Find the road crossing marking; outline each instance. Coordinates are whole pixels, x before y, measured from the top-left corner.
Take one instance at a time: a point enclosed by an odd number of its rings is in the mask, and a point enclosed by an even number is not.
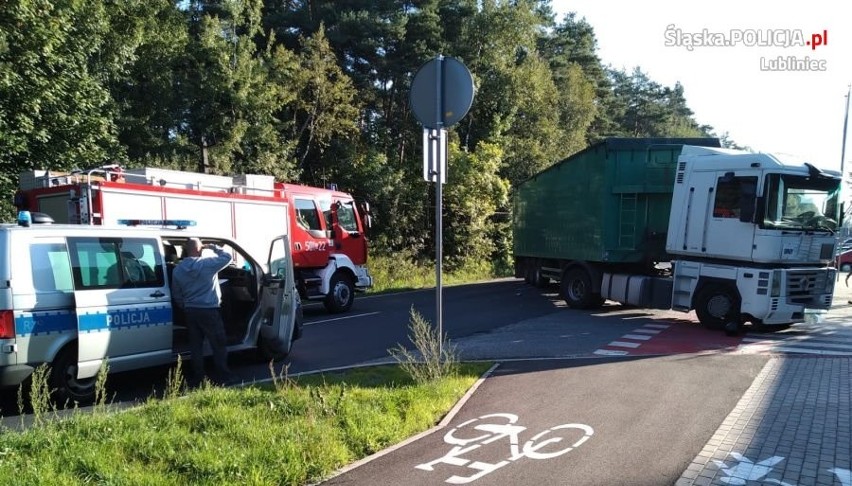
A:
[[[653,336],[637,334],[627,334],[621,337],[624,339],[630,339],[639,340],[643,341],[651,339]]]
[[[622,336],[618,340],[610,342],[605,347],[592,352],[596,355],[607,356],[622,356],[630,354],[628,351],[617,349],[606,349],[609,348],[622,348],[637,349],[644,343],[659,335],[662,331],[670,328],[672,326],[665,324],[646,324],[641,327],[637,328]]]
[[[608,346],[618,347],[633,348],[635,348],[634,349],[639,347],[641,343],[630,342],[622,341],[613,341],[608,344]]]
[[[656,335],[663,331],[660,330],[639,328],[641,329],[636,329],[631,332],[638,333]]]
[[[629,351],[620,350],[616,350],[598,349],[592,354],[607,356],[623,356],[629,354]]]
[[[839,356],[846,355],[852,355],[852,333],[846,323],[833,323],[823,322],[818,324],[809,325],[805,324],[794,325],[790,330],[769,335],[749,333],[742,338],[742,343],[737,348],[737,352],[742,354],[755,353],[779,353],[825,355]]]

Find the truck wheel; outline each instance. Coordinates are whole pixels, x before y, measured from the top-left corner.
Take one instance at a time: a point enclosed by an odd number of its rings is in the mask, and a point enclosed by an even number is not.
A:
[[[550,280],[549,278],[543,276],[541,269],[538,265],[533,269],[532,276],[533,274],[532,281],[532,285],[538,288],[542,288],[546,287]]]
[[[336,272],[332,277],[330,284],[330,290],[324,301],[324,305],[329,312],[336,313],[346,312],[350,309],[354,301],[354,285],[350,277],[340,272]]]
[[[735,322],[739,325],[740,321],[739,300],[736,293],[727,285],[712,283],[705,286],[698,292],[695,302],[695,308],[698,318],[702,325],[709,329],[719,330],[724,329],[727,323],[731,322]]]
[[[78,360],[76,347],[68,347],[59,353],[51,365],[48,380],[48,384],[52,391],[51,396],[54,403],[60,406],[76,403],[81,404],[87,404],[94,401],[97,376],[91,378],[77,379]]]
[[[593,292],[591,278],[587,271],[581,268],[574,268],[565,272],[561,280],[561,290],[562,296],[569,307],[579,309],[586,309],[598,306],[603,302],[598,293]]]

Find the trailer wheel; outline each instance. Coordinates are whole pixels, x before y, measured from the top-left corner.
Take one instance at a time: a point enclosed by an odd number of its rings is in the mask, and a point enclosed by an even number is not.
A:
[[[532,285],[538,288],[545,288],[550,281],[548,277],[543,276],[542,271],[540,266],[536,266],[533,270]]]
[[[568,270],[564,273],[560,283],[562,296],[569,307],[579,309],[586,309],[595,307],[600,305],[602,301],[599,294],[595,293],[592,286],[591,277],[585,269],[577,267]]]
[[[329,312],[336,313],[346,312],[350,309],[354,301],[354,285],[350,277],[339,271],[333,274],[330,284],[330,290],[324,301],[324,305]]]
[[[51,365],[48,380],[48,384],[52,391],[51,396],[54,403],[60,406],[76,403],[81,404],[87,404],[94,401],[97,376],[84,379],[77,379],[78,362],[77,349],[73,347],[67,347],[58,354]]]
[[[726,324],[733,322],[740,323],[739,299],[736,293],[730,286],[722,284],[711,283],[703,287],[696,296],[695,304],[695,308],[698,318],[702,325],[709,329],[719,330],[725,328]]]

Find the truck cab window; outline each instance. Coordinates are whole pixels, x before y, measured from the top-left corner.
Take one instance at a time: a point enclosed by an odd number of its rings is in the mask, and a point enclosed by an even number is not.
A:
[[[743,186],[750,183],[752,189],[757,183],[757,177],[728,177],[719,177],[717,184],[713,213],[713,217],[718,218],[739,218],[742,208],[742,199],[744,195]],[[755,192],[751,189],[750,193]]]
[[[344,202],[338,205],[337,214],[340,227],[349,232],[358,232],[357,221],[355,215],[354,203],[350,201],[348,202]]]
[[[764,220],[764,227],[791,230],[811,229],[816,230],[834,230],[837,226],[836,216],[839,193],[839,185],[836,181],[783,174],[771,174],[766,181],[766,212]]]
[[[300,226],[307,230],[321,230],[322,228],[315,203],[311,200],[307,199],[295,199],[296,212],[297,220]]]

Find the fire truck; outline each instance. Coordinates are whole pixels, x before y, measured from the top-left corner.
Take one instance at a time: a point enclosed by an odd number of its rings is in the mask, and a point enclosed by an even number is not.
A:
[[[237,240],[261,262],[272,239],[288,226],[297,285],[303,299],[321,301],[331,313],[347,312],[353,304],[356,291],[362,291],[372,286],[372,278],[367,270],[368,242],[364,229],[370,225],[369,203],[357,204],[351,195],[332,188],[328,189],[278,182],[271,176],[248,174],[224,176],[158,168],[123,169],[115,164],[83,171],[59,172],[39,169],[22,173],[14,202],[17,209],[46,213],[58,223],[98,225],[118,225],[120,220],[195,220],[198,230]]]

